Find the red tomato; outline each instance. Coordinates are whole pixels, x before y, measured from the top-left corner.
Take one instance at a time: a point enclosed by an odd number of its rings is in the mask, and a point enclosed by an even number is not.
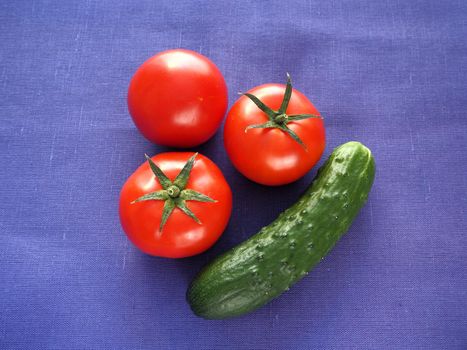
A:
[[[212,137],[220,125],[226,111],[228,101],[226,84],[220,71],[209,59],[199,53],[182,49],[175,49],[162,52],[152,57],[142,64],[131,79],[128,94],[128,107],[134,122],[142,134],[149,140],[158,144],[176,147],[192,147],[200,144]]]
[[[176,197],[169,200],[180,200],[184,188],[190,192],[196,191],[216,202],[209,202],[193,200],[186,200],[186,206],[199,221],[199,223],[179,208],[175,207],[164,224],[161,222],[166,201],[162,200],[143,200],[139,202],[133,202],[142,196],[155,192],[164,192],[164,188],[161,182],[154,174],[148,162],[143,163],[128,179],[121,190],[119,209],[121,224],[128,237],[139,249],[148,254],[161,257],[180,258],[198,254],[206,250],[214,244],[223,232],[228,222],[232,207],[232,194],[229,186],[219,168],[205,156],[197,155],[185,186],[180,187],[180,194]],[[170,152],[156,155],[151,159],[174,185],[177,181],[177,176],[194,154],[190,152]]]
[[[248,126],[269,122],[270,118],[247,97],[242,95],[234,104],[228,114],[224,129],[224,144],[229,157],[236,168],[244,175],[253,181],[266,185],[280,185],[292,182],[300,178],[310,170],[319,160],[325,148],[325,132],[323,120],[319,118],[314,118],[299,120],[290,120],[285,124],[302,140],[303,146],[288,133],[278,128],[256,128],[246,130]],[[280,108],[285,92],[286,86],[281,84],[265,84],[252,89],[248,92],[255,96],[276,113]],[[312,103],[299,91],[292,89],[290,101],[286,109],[286,115],[290,117],[300,114],[320,115]]]

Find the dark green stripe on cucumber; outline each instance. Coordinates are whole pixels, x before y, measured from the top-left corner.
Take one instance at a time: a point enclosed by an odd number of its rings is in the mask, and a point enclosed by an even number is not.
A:
[[[326,162],[319,170],[315,179],[299,200],[269,225],[265,227],[258,233],[219,257],[204,268],[192,282],[187,292],[187,299],[194,313],[199,316],[209,319],[222,319],[241,315],[253,311],[278,296],[303,277],[326,255],[339,239],[348,229],[357,214],[366,201],[373,182],[375,171],[375,163],[370,150],[359,142],[349,142],[336,148]]]

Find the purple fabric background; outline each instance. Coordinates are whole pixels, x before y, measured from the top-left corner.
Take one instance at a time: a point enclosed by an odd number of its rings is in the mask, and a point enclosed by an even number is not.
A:
[[[35,349],[101,348],[108,349],[467,349],[467,156],[467,1],[425,1],[260,1],[250,4],[240,1],[22,1],[0,2],[0,233],[0,348]],[[233,169],[222,147],[222,132],[197,149],[220,165],[234,191],[234,208],[229,227],[218,243],[207,253],[190,259],[168,260],[144,256],[129,243],[120,227],[117,211],[118,192],[126,178],[144,159],[144,152],[152,154],[167,150],[149,143],[137,132],[126,110],[126,92],[130,76],[143,61],[160,50],[179,47],[193,49],[210,57],[224,73],[229,89],[231,106],[238,92],[266,82],[284,82],[286,70],[291,73],[295,86],[312,100],[325,117],[328,140],[326,158],[335,146],[350,140],[360,140],[374,151],[378,174],[369,200],[351,229],[331,253],[309,276],[273,303],[243,318],[223,321],[207,321],[194,317],[185,301],[185,288],[200,267],[217,255],[250,236],[296,200],[317,169],[293,185],[272,189],[250,183]]]

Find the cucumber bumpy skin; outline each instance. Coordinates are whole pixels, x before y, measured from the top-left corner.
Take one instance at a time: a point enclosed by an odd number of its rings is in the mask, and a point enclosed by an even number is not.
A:
[[[366,201],[373,182],[375,171],[375,162],[370,150],[359,142],[349,142],[336,148],[318,173],[313,182],[298,201],[284,212],[274,221],[249,239],[220,256],[204,268],[192,282],[187,292],[187,299],[194,313],[199,316],[208,319],[222,319],[242,315],[259,308],[278,296],[303,277],[325,256],[350,226],[353,220]]]

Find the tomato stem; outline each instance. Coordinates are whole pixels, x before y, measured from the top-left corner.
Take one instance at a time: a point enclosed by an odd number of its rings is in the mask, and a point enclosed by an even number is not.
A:
[[[203,202],[217,202],[208,196],[194,190],[186,188],[190,174],[195,162],[195,158],[199,153],[195,153],[185,164],[182,169],[173,182],[167,177],[164,173],[152,160],[148,155],[145,155],[150,167],[156,178],[159,182],[163,189],[158,191],[152,192],[144,195],[131,202],[131,204],[152,200],[164,200],[164,205],[159,230],[162,233],[163,228],[174,209],[178,208],[184,213],[200,224],[202,223],[191,210],[187,207],[186,202],[188,200]]]
[[[313,118],[318,118],[322,119],[322,117],[318,115],[307,114],[287,115],[286,112],[288,106],[291,98],[293,89],[292,90],[291,78],[288,72],[287,75],[287,83],[283,99],[280,107],[278,111],[273,110],[262,102],[259,98],[249,93],[242,93],[247,97],[261,110],[267,115],[269,121],[261,124],[253,124],[246,127],[245,131],[246,133],[249,129],[258,128],[276,128],[285,132],[293,139],[306,149],[306,146],[296,133],[286,125],[290,122]]]
[[[180,193],[180,189],[177,186],[173,185],[166,190],[171,198],[176,198],[178,197]]]
[[[288,120],[288,118],[287,114],[283,113],[284,114],[280,114],[276,116],[275,115],[274,121],[275,123],[280,124],[286,124]]]

